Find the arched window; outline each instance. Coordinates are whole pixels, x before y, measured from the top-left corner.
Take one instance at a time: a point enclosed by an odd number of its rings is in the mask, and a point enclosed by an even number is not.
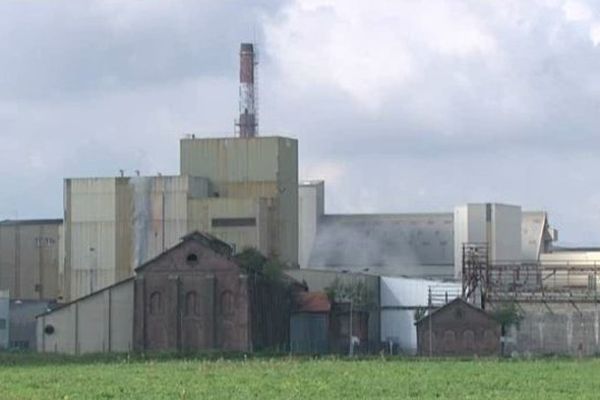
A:
[[[444,333],[443,338],[444,348],[445,352],[449,353],[453,353],[455,350],[455,346],[456,336],[454,331],[452,330],[446,330]]]
[[[185,298],[185,304],[184,315],[188,316],[197,315],[199,314],[199,311],[197,299],[197,293],[194,291],[190,291],[186,293]]]
[[[158,315],[162,314],[163,308],[162,309],[162,304],[161,293],[158,291],[154,291],[156,292],[151,293],[150,297],[149,306],[149,310],[151,315]]]
[[[193,266],[197,265],[198,261],[198,255],[194,253],[187,254],[186,261],[189,266]]]
[[[473,350],[475,347],[475,335],[473,331],[468,329],[463,332],[463,347],[468,350]]]
[[[234,312],[234,299],[233,295],[231,291],[224,291],[221,295],[221,311],[224,316],[228,316],[233,314]]]

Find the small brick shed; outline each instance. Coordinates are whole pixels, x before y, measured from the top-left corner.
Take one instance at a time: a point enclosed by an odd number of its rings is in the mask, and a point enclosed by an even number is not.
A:
[[[499,355],[501,348],[500,344],[501,326],[491,315],[461,299],[457,298],[416,322],[418,354],[422,356],[471,356],[475,355],[484,356]]]
[[[195,351],[216,349],[226,351],[250,351],[261,348],[286,346],[289,339],[289,318],[290,306],[285,291],[256,275],[250,276],[240,267],[232,256],[232,247],[209,234],[194,232],[185,236],[180,243],[136,269],[134,288],[134,347],[138,350],[174,350]]]

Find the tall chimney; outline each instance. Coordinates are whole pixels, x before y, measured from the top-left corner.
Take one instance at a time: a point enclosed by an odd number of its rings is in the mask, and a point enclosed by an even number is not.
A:
[[[255,137],[257,133],[257,125],[255,103],[255,90],[254,85],[255,77],[254,68],[256,64],[255,59],[254,47],[252,43],[242,43],[240,51],[240,69],[239,110],[240,114],[238,123],[240,137]]]

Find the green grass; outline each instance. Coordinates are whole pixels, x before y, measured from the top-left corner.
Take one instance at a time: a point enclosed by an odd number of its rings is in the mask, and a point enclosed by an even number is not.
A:
[[[243,356],[217,360],[205,359],[179,359],[157,356],[152,359],[138,357],[112,356],[75,358],[58,356],[42,357],[35,355],[1,355],[0,360],[0,399],[261,399],[399,399],[408,398],[431,399],[600,399],[600,360],[543,359],[528,361],[471,360],[467,361],[446,360],[386,359],[377,358],[354,360],[327,358],[321,359],[257,358],[244,360]]]

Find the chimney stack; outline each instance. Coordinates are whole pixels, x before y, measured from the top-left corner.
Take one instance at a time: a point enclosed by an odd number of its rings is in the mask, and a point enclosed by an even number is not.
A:
[[[256,61],[253,43],[242,43],[240,50],[240,73],[239,104],[239,112],[240,112],[238,124],[240,137],[255,137],[257,134],[257,123],[255,101],[255,90],[254,86],[255,80],[255,69]]]

